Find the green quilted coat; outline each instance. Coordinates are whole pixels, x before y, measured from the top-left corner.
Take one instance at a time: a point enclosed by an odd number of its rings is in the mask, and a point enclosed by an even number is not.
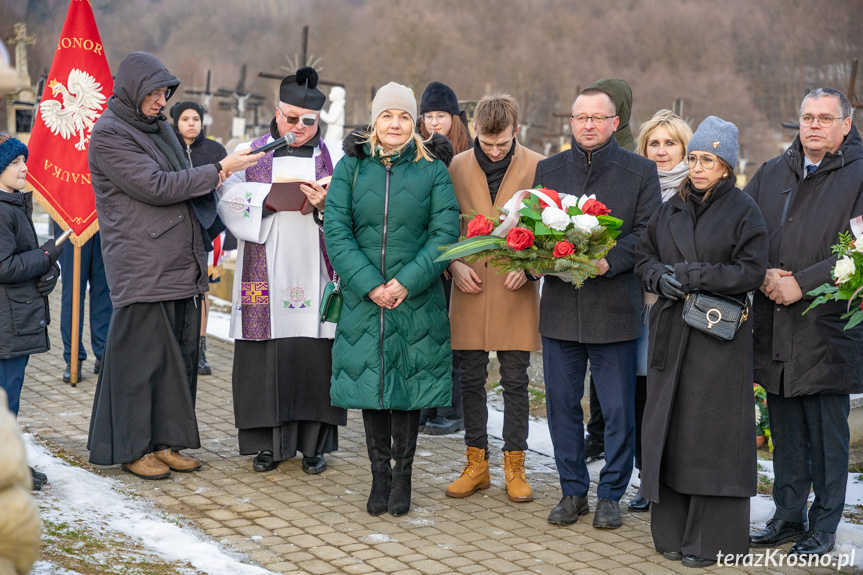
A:
[[[446,164],[439,159],[414,161],[416,148],[411,141],[388,169],[379,159],[368,157],[369,149],[352,133],[345,141],[346,156],[337,164],[327,196],[324,228],[327,253],[336,272],[340,275],[344,302],[334,342],[331,394],[332,405],[344,408],[410,410],[450,405],[452,388],[450,330],[441,278],[447,263],[434,263],[441,246],[458,241],[458,206]],[[408,291],[408,297],[394,310],[380,308],[367,297],[371,290],[395,277]],[[446,139],[439,136],[430,143],[429,150],[438,158],[451,158],[451,147]]]

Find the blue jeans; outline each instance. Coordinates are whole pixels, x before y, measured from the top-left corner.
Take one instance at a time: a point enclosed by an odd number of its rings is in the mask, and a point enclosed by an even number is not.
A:
[[[605,422],[605,465],[600,473],[596,496],[618,502],[628,486],[633,467],[635,425],[634,420],[634,406],[637,340],[603,344],[588,344],[542,337],[545,386],[548,422],[563,495],[587,496],[590,480],[584,457],[584,418],[581,403],[588,360]]]
[[[102,360],[108,328],[113,310],[101,250],[101,235],[97,232],[81,249],[80,292],[78,305],[80,310],[78,331],[79,335],[79,343],[78,354],[79,360],[84,360],[87,356],[83,342],[80,337],[83,330],[84,318],[83,312],[85,296],[89,288],[89,312],[91,347],[95,357]],[[63,356],[66,363],[71,363],[73,276],[74,245],[67,241],[58,261],[61,267],[62,302],[61,309],[61,332],[64,348]],[[55,222],[53,231],[55,238],[62,234],[62,229]]]
[[[19,410],[21,392],[23,384],[25,369],[29,359],[29,355],[25,355],[9,359],[0,359],[0,386],[6,391],[8,398],[8,405],[10,410],[17,417]]]

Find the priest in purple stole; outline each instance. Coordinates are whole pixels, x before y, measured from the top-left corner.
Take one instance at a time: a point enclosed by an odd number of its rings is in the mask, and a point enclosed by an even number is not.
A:
[[[324,454],[338,449],[338,425],[346,425],[346,410],[330,406],[331,352],[336,325],[319,322],[318,313],[323,290],[333,273],[324,246],[320,223],[324,217],[326,190],[315,181],[332,174],[334,165],[343,154],[341,149],[328,149],[321,136],[318,119],[327,97],[317,88],[318,76],[313,68],[305,67],[281,81],[278,104],[268,134],[237,147],[256,149],[292,131],[296,139],[291,145],[267,154],[244,172],[235,172],[217,191],[219,198],[218,212],[226,226],[238,238],[238,254],[232,294],[231,336],[235,339],[233,378],[234,412],[241,454],[254,455],[253,470],[261,472],[273,470],[282,461],[294,457],[299,450],[303,455],[302,469],[307,473],[319,473],[327,469]],[[315,211],[305,215],[299,211],[272,211],[265,206],[272,182],[283,178],[301,178],[311,182],[301,187]]]

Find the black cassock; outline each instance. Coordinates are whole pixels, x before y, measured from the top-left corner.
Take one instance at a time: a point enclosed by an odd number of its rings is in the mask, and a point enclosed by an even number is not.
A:
[[[276,461],[291,459],[299,451],[306,457],[338,450],[338,425],[346,425],[347,415],[346,410],[332,406],[330,401],[331,355],[333,340],[296,337],[260,341],[236,340],[232,383],[233,387],[235,422],[238,429],[239,449],[241,454],[249,455],[272,449]]]

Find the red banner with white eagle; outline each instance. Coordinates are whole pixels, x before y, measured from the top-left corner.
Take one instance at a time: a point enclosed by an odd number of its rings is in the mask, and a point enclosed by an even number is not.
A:
[[[64,229],[72,228],[73,234],[70,240],[76,245],[82,245],[99,230],[88,162],[88,145],[93,126],[105,108],[113,89],[113,81],[89,0],[72,0],[56,49],[30,138],[27,181],[37,200]]]

